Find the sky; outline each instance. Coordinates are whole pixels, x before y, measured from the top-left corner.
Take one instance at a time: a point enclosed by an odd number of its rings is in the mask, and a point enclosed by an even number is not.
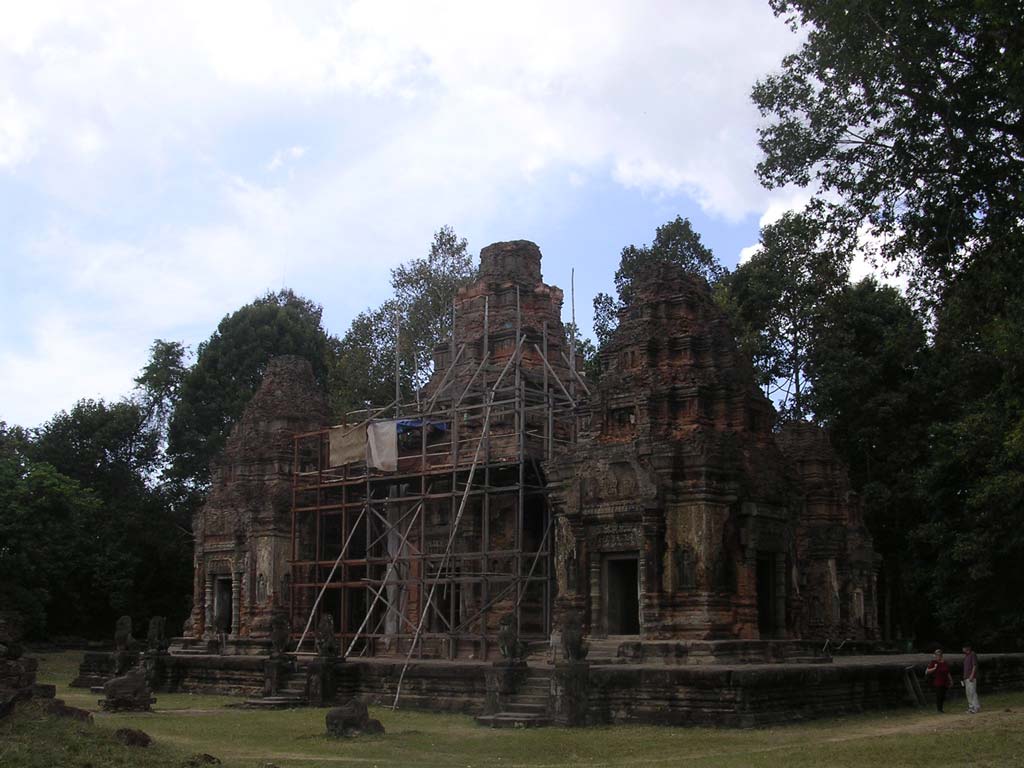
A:
[[[610,288],[622,246],[651,242],[657,225],[686,216],[724,264],[731,267],[757,243],[759,227],[807,199],[802,190],[764,190],[755,178],[759,116],[749,97],[753,82],[776,69],[800,41],[762,0],[507,2],[303,2],[179,0],[173,3],[0,0],[0,421],[32,427],[85,397],[115,399],[128,394],[156,338],[194,345],[209,337],[222,317],[266,292],[288,287],[323,306],[326,330],[341,336],[356,313],[388,298],[390,268],[426,253],[434,231],[447,224],[467,239],[474,254],[491,242],[526,238],[541,246],[545,281],[564,288],[569,319],[570,275],[575,271],[575,307],[580,326],[590,331],[592,296]]]

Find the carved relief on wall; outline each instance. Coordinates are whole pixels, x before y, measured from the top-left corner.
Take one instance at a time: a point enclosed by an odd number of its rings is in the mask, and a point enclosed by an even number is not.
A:
[[[565,595],[575,593],[577,589],[578,555],[577,542],[570,523],[566,518],[561,516],[557,518],[555,535],[556,549],[555,560],[556,567],[555,571],[559,594]]]
[[[693,590],[697,586],[696,573],[696,555],[692,548],[685,544],[677,544],[672,551],[673,577],[672,589],[677,592]]]
[[[265,576],[261,573],[257,578],[255,594],[257,603],[263,604],[267,598],[267,581]]]
[[[594,551],[605,552],[630,551],[640,549],[642,544],[642,535],[637,526],[624,526],[613,524],[603,524],[590,527],[589,540]]]

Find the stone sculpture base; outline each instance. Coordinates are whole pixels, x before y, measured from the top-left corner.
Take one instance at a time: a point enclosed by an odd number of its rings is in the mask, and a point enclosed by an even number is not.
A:
[[[502,711],[509,698],[515,694],[522,682],[528,676],[528,667],[526,662],[521,660],[501,660],[493,663],[490,667],[485,669],[486,697],[484,707],[484,714],[492,714]]]
[[[588,722],[590,679],[590,664],[586,661],[568,661],[555,664],[552,680],[552,718],[557,724],[570,727],[585,726]]]
[[[353,699],[348,702],[327,712],[325,719],[327,735],[331,737],[342,737],[347,738],[363,734],[384,734],[384,728],[380,721],[369,717],[366,704],[357,699]]]
[[[152,696],[146,677],[146,670],[140,667],[129,672],[125,675],[108,681],[103,687],[105,698],[99,701],[101,708],[106,711],[152,711],[152,705],[157,701]]]

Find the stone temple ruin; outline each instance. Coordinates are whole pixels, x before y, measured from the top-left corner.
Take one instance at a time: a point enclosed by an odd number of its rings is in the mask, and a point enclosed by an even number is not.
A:
[[[329,426],[327,404],[306,361],[293,357],[275,358],[213,469],[213,489],[195,520],[194,607],[182,638],[174,639],[155,676],[155,688],[249,693],[269,703],[343,700],[354,695],[390,703],[488,714],[490,724],[533,724],[548,717],[567,724],[611,721],[752,723],[899,703],[905,692],[905,665],[832,665],[827,644],[869,645],[879,638],[875,554],[844,470],[819,427],[794,423],[776,432],[774,408],[755,384],[751,363],[739,353],[728,320],[702,279],[665,266],[642,278],[601,356],[601,380],[587,381],[561,321],[563,291],[542,281],[540,251],[532,242],[514,241],[484,247],[477,279],[454,298],[452,338],[435,350],[433,375],[414,403],[380,403]]]
[[[560,320],[563,292],[541,280],[539,248],[519,240],[483,249],[478,281],[462,290],[454,303],[454,337],[435,352],[435,373],[415,404],[394,403],[351,415],[342,426],[325,427],[328,409],[307,362],[296,358],[276,358],[215,465],[210,498],[196,518],[194,609],[185,636],[235,646],[266,644],[274,609],[289,611],[294,640],[329,614],[344,650],[364,656],[404,656],[481,659],[497,657],[499,622],[510,614],[522,639],[548,645],[564,610],[579,610],[588,638],[622,637],[636,653],[664,655],[666,645],[685,641],[873,639],[877,637],[875,586],[876,561],[853,494],[823,432],[806,423],[773,433],[774,408],[754,384],[751,364],[738,352],[727,320],[702,279],[667,267],[643,280],[601,357],[600,382],[585,382]]]
[[[295,434],[318,428],[329,419],[326,398],[316,383],[310,362],[297,357],[280,357],[269,362],[261,385],[231,433],[222,454],[213,462],[211,488],[206,502],[193,521],[195,544],[193,609],[185,628],[185,635],[241,642],[249,638],[270,638],[272,611],[289,593],[291,545],[292,461]]]
[[[631,635],[665,653],[664,641],[877,639],[876,559],[847,480],[822,430],[806,423],[773,434],[774,408],[754,383],[751,363],[739,354],[729,324],[704,281],[667,266],[646,277],[601,356],[602,376],[581,412],[577,444],[547,461],[549,496],[556,524],[557,610],[579,610],[593,636]]]

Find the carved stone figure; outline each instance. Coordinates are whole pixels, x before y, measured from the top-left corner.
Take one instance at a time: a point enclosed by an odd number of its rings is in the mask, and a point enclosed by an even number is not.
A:
[[[322,658],[333,658],[338,656],[339,652],[339,646],[334,631],[333,617],[328,612],[322,615],[317,627],[315,645],[317,654]]]
[[[114,645],[115,651],[127,651],[132,650],[135,645],[135,640],[132,635],[132,620],[130,616],[124,615],[117,620],[115,628]]]
[[[291,630],[287,612],[278,610],[273,613],[271,620],[271,632],[272,656],[280,656],[287,653]]]
[[[499,623],[498,639],[500,652],[503,658],[510,661],[520,661],[525,655],[525,645],[519,638],[514,614],[510,613],[502,617]]]
[[[581,661],[585,660],[589,650],[589,646],[584,640],[583,626],[579,613],[574,610],[569,610],[564,614],[561,633],[562,647],[566,659],[572,661]]]
[[[161,652],[167,650],[167,643],[165,635],[165,617],[157,616],[152,616],[149,622],[147,636],[147,648],[149,652]]]
[[[114,644],[115,648],[113,656],[115,677],[124,674],[135,660],[134,650],[137,643],[132,635],[132,618],[126,615],[118,619],[115,626]]]
[[[136,668],[121,676],[113,678],[103,685],[103,689],[105,698],[99,702],[103,709],[109,711],[151,711],[151,705],[156,701],[151,695],[145,670],[141,668]]]

